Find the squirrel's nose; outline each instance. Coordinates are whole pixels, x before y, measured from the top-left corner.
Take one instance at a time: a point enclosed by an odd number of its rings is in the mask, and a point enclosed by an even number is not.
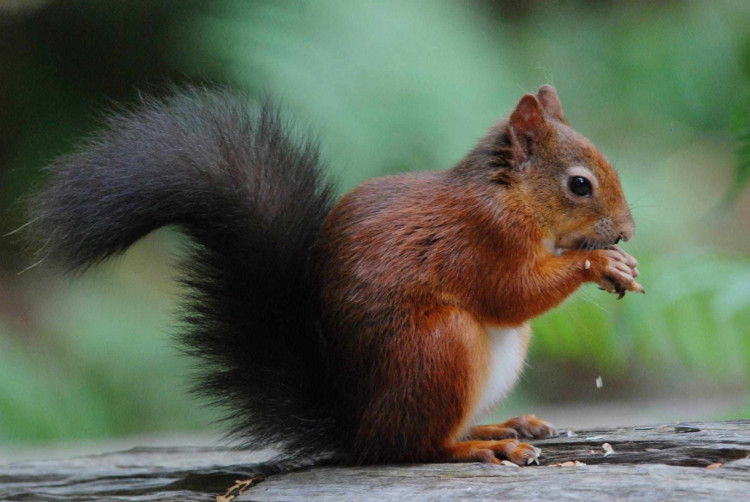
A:
[[[619,228],[619,234],[616,240],[628,241],[633,238],[635,231],[635,223],[629,208],[625,202],[614,220]]]
[[[621,230],[617,240],[629,241],[634,236],[635,230],[635,226],[632,218],[622,224],[620,230]]]

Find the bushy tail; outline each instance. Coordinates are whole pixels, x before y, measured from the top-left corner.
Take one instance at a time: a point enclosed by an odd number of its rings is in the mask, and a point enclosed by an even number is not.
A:
[[[336,447],[337,418],[317,326],[317,289],[311,266],[311,251],[322,223],[332,205],[334,189],[322,173],[315,144],[293,141],[283,128],[278,113],[269,104],[253,109],[245,96],[229,90],[190,89],[165,100],[146,100],[138,110],[110,118],[109,126],[75,152],[52,163],[46,186],[32,198],[32,229],[44,258],[62,263],[70,269],[83,269],[121,252],[149,232],[166,225],[176,225],[196,243],[184,265],[190,293],[184,305],[186,328],[180,336],[188,350],[200,358],[202,370],[197,389],[211,400],[226,407],[235,426],[233,433],[253,445],[285,444],[289,451],[306,454]]]

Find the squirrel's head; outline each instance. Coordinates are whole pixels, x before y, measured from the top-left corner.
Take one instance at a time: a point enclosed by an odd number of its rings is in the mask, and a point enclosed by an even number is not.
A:
[[[627,241],[634,236],[635,225],[616,172],[608,161],[591,142],[574,131],[565,119],[557,93],[550,85],[543,85],[537,93],[523,96],[509,118],[494,126],[457,169],[461,170],[470,169],[475,180],[477,175],[491,192],[499,196],[502,191],[513,191],[517,195],[512,199],[533,215],[545,233],[548,247],[568,249],[609,247],[621,240]]]

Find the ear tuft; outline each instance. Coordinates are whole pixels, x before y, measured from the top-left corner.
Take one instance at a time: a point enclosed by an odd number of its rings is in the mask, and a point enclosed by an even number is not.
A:
[[[557,93],[551,85],[545,84],[538,89],[537,96],[544,110],[548,116],[566,124],[568,123],[563,114],[562,106]]]
[[[534,151],[537,144],[544,140],[548,133],[549,125],[545,117],[545,113],[537,97],[531,94],[526,94],[521,99],[517,105],[510,118],[509,125],[511,140],[513,144],[515,152],[514,156],[517,162],[522,162],[530,156]]]
[[[525,94],[517,105],[510,118],[510,124],[516,134],[527,137],[530,139],[538,138],[541,131],[541,126],[544,121],[543,112],[539,102],[535,96],[531,94]]]

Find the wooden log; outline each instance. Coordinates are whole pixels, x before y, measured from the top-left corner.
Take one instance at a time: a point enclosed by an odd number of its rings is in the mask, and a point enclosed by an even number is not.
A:
[[[565,433],[558,437],[534,442],[542,451],[541,466],[518,467],[483,464],[434,464],[356,467],[315,466],[289,471],[286,464],[268,461],[270,452],[246,452],[223,448],[138,448],[122,452],[58,461],[27,462],[0,466],[0,500],[161,500],[214,501],[238,480],[255,477],[256,482],[234,501],[308,501],[405,500],[412,502],[427,500],[535,500],[595,499],[600,500],[750,500],[750,420],[738,421],[661,425],[645,428],[608,428],[575,431],[571,438]],[[613,453],[605,454],[604,443],[610,444]],[[566,466],[577,461],[586,465]]]

